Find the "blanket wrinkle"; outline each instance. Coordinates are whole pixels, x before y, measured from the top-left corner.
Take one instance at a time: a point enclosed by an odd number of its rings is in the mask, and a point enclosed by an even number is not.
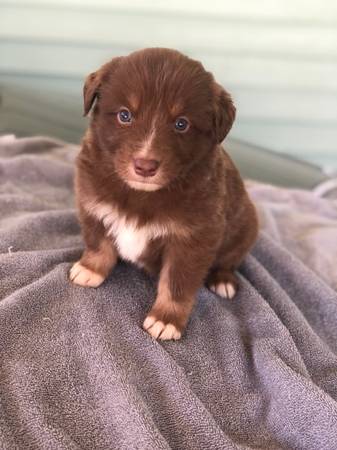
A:
[[[313,376],[317,370],[317,379],[322,379],[325,366],[329,366],[333,361],[337,368],[336,350],[336,342],[333,338],[334,348],[331,348],[329,343],[322,339],[321,333],[322,327],[313,326],[310,317],[306,317],[301,305],[294,302],[289,306],[289,295],[270,275],[270,284],[260,283],[260,281],[255,275],[256,273],[267,272],[260,263],[254,262],[260,266],[257,271],[252,260],[251,268],[244,267],[243,271],[248,279],[251,276],[255,277],[254,284],[261,292],[262,297],[266,299],[281,324],[282,324],[294,343],[296,349],[305,367],[309,366],[309,371]],[[323,284],[331,296],[327,298],[333,301],[326,304],[326,308],[332,315],[334,322],[337,315],[337,309],[336,296],[333,291]],[[326,325],[330,333],[336,334],[336,329],[329,326],[334,327],[333,322]],[[317,319],[317,311],[323,300],[321,297],[320,305],[313,309],[312,313],[315,319]],[[303,267],[303,270],[307,270],[310,276],[310,269]],[[315,365],[310,364],[315,356]],[[320,361],[317,366],[317,359]],[[274,244],[268,242],[271,246]],[[296,259],[293,263],[296,264]]]
[[[128,263],[120,262],[99,289],[88,289],[73,285],[68,278],[69,267],[80,257],[83,245],[75,209],[73,189],[74,160],[79,147],[45,137],[10,139],[0,137],[0,448],[6,450],[108,450],[200,450],[249,449],[333,450],[337,449],[337,292],[336,260],[337,248],[337,198],[321,198],[310,192],[291,190],[249,182],[248,188],[257,206],[262,229],[257,244],[239,269],[240,288],[234,300],[225,301],[204,287],[199,290],[196,305],[184,336],[180,342],[157,342],[141,329],[141,324],[154,299],[157,281]]]
[[[268,270],[274,279],[270,284],[261,284],[261,289],[269,290],[272,284],[277,285],[285,291],[287,295],[292,301],[291,308],[287,309],[293,311],[295,305],[298,307],[305,318],[312,328],[325,342],[336,354],[337,346],[337,330],[335,326],[337,314],[336,292],[321,279],[315,275],[311,269],[292,255],[285,249],[281,249],[287,259],[287,265],[283,265],[281,260],[274,253],[274,243],[268,238],[267,243],[268,249],[264,252],[255,252],[255,256],[260,263],[264,266],[264,270]],[[297,276],[296,268],[300,268],[303,273],[310,282],[306,284],[304,289],[302,279]],[[277,299],[276,306],[280,304],[279,298]]]

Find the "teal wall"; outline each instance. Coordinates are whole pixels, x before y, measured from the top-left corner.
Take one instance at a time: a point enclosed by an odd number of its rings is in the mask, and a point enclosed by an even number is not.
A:
[[[106,0],[20,0],[0,1],[0,87],[2,98],[0,110],[0,131],[14,130],[20,134],[48,134],[77,142],[85,125],[81,117],[82,85],[84,76],[112,56],[127,53],[135,49],[150,46],[175,47],[202,61],[232,93],[238,108],[238,118],[231,135],[249,142],[314,162],[328,168],[337,168],[337,2],[333,0],[316,1],[308,0],[263,0],[229,1],[133,0],[126,1]]]

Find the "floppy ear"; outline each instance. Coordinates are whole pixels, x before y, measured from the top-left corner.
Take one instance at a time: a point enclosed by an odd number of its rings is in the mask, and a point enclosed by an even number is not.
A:
[[[215,100],[214,115],[215,135],[217,143],[221,143],[227,135],[231,128],[235,119],[236,113],[236,109],[234,105],[231,97],[229,93],[222,88],[218,83],[214,83],[214,90]]]
[[[124,57],[115,57],[109,62],[105,64],[99,69],[97,71],[90,74],[86,78],[83,90],[84,104],[84,116],[86,116],[89,112],[92,107],[95,100],[99,95],[99,89],[105,77],[114,71],[120,61]]]
[[[88,75],[85,81],[83,90],[84,106],[84,117],[88,114],[95,100],[98,95],[98,90],[101,83],[102,79],[101,73],[102,69],[101,69]]]

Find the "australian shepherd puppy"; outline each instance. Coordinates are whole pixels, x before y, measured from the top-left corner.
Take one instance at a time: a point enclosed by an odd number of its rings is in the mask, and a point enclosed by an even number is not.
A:
[[[235,116],[235,108],[230,96],[198,62],[174,50],[154,48],[115,58],[87,77],[84,88],[84,114],[91,112],[90,125],[85,135],[77,162],[75,188],[80,221],[82,227],[85,249],[81,259],[71,267],[70,279],[78,285],[96,288],[105,280],[120,258],[135,264],[153,274],[158,274],[157,296],[143,323],[143,327],[153,338],[167,340],[180,338],[186,326],[194,304],[197,291],[204,283],[219,296],[230,299],[234,297],[239,284],[235,271],[255,241],[258,229],[255,209],[248,196],[241,178],[231,159],[220,145],[232,126]]]

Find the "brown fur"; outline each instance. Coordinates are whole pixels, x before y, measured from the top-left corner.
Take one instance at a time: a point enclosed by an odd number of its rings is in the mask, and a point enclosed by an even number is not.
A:
[[[157,298],[149,314],[165,324],[171,323],[180,331],[184,330],[193,306],[196,292],[205,280],[209,286],[222,282],[238,286],[234,272],[256,239],[257,223],[255,210],[246,192],[238,171],[220,145],[232,126],[235,116],[235,109],[230,96],[199,63],[173,50],[163,49],[146,49],[124,57],[115,58],[87,78],[84,89],[84,111],[86,115],[93,106],[92,119],[77,161],[76,190],[82,228],[87,248],[80,263],[106,277],[114,264],[118,249],[103,220],[91,215],[87,206],[90,202],[104,202],[139,228],[153,224],[166,230],[163,235],[152,238],[136,263],[153,273],[160,273]],[[161,163],[157,173],[148,179],[134,173],[132,160],[145,152],[146,146],[146,156]],[[131,123],[122,124],[116,119],[120,108],[128,108],[134,117]],[[173,126],[177,117],[188,118],[191,127],[185,132],[178,132]],[[129,186],[138,180],[141,191]],[[152,191],[142,190],[142,186],[156,188]]]

